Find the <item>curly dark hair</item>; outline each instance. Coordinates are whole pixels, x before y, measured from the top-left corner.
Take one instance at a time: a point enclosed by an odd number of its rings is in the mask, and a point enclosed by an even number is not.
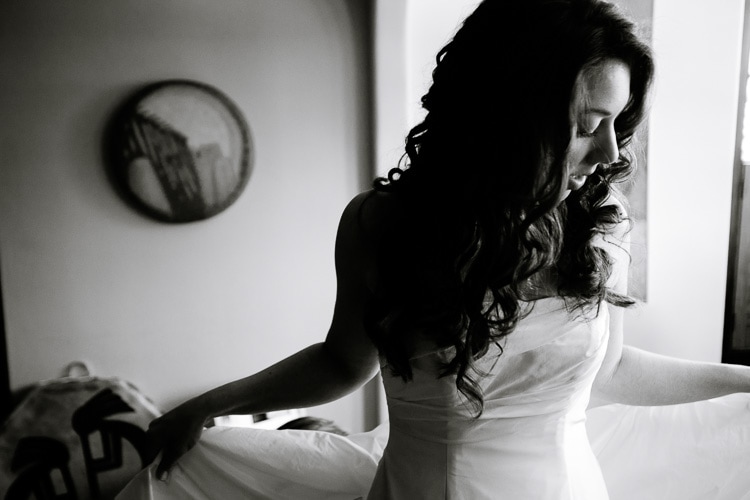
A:
[[[398,218],[390,221],[377,246],[378,282],[367,320],[369,334],[393,372],[407,381],[412,377],[410,362],[419,338],[426,338],[439,347],[455,347],[455,356],[444,365],[441,375],[455,374],[457,388],[481,414],[483,398],[473,374],[474,361],[486,353],[490,344],[509,334],[528,309],[522,306],[524,282],[539,272],[548,273],[571,308],[599,305],[604,300],[624,307],[634,302],[605,287],[612,265],[605,251],[593,244],[594,238],[623,221],[624,215],[607,200],[618,194],[614,184],[630,177],[633,167],[626,149],[645,113],[646,100],[653,75],[653,62],[649,48],[637,38],[635,26],[612,5],[598,0],[484,0],[464,22],[451,41],[437,55],[432,85],[421,101],[427,116],[407,134],[405,155],[400,164],[374,183],[375,190],[392,194],[398,209]],[[630,101],[614,122],[620,158],[591,175],[583,188],[559,202],[567,184],[566,155],[571,139],[571,103],[575,97],[577,78],[608,60],[624,61],[631,73]]]

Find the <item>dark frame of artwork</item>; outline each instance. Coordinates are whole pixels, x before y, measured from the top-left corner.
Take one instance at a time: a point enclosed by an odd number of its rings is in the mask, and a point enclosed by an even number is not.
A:
[[[12,394],[10,389],[9,372],[9,360],[7,350],[5,323],[3,302],[2,283],[2,277],[0,274],[0,421],[4,421],[9,415],[13,408]]]
[[[115,114],[105,138],[105,154],[108,158],[109,176],[116,189],[127,202],[144,214],[160,221],[178,223],[202,220],[222,212],[236,201],[248,182],[252,168],[252,143],[248,125],[238,106],[221,91],[207,84],[189,80],[168,80],[149,85],[135,93]]]

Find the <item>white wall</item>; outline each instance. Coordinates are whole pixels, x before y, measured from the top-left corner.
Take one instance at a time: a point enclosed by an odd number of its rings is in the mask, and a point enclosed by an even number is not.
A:
[[[740,74],[740,52],[744,0],[707,1],[703,0],[654,0],[653,45],[656,56],[657,74],[649,136],[649,250],[648,303],[627,315],[628,342],[657,352],[694,359],[717,361],[721,359],[728,253],[731,195]]]
[[[374,102],[373,111],[374,137],[373,135],[375,172],[379,176],[383,176],[398,163],[404,149],[403,145],[408,123],[409,95],[407,91],[407,80],[408,70],[406,53],[407,39],[410,29],[407,17],[408,2],[404,0],[374,0],[374,45],[373,49],[374,71]]]
[[[408,91],[408,113],[407,118],[410,126],[414,126],[424,118],[424,111],[421,107],[420,98],[427,92],[432,79],[431,74],[435,66],[435,60],[437,53],[445,44],[451,40],[464,18],[468,16],[480,2],[480,0],[409,0],[408,5],[407,16],[409,33],[405,54],[409,70],[406,76],[406,87]]]
[[[694,359],[720,361],[724,318],[732,178],[739,78],[743,0],[654,0],[653,40],[657,69],[656,85],[650,123],[648,171],[648,302],[628,312],[626,323],[628,343],[657,352]],[[460,22],[479,1],[475,0],[409,0],[405,58],[407,70],[404,80],[408,89],[406,122],[410,127],[423,117],[418,101],[429,85],[435,54],[448,41]],[[645,9],[643,0],[614,0],[627,11],[635,13]]]
[[[341,0],[183,0],[98,2],[85,0],[22,0],[0,4],[0,226],[0,260],[12,389],[56,376],[68,361],[90,361],[97,375],[121,377],[132,382],[165,409],[198,392],[258,370],[323,337],[330,321],[335,289],[333,262],[334,235],[342,208],[359,189],[368,166],[365,6]],[[248,120],[256,146],[254,171],[245,192],[229,210],[204,222],[169,226],[143,217],[122,203],[106,180],[100,148],[104,124],[124,98],[144,84],[170,78],[190,78],[214,85],[234,99]],[[363,429],[363,401],[361,393],[313,412],[354,431]]]

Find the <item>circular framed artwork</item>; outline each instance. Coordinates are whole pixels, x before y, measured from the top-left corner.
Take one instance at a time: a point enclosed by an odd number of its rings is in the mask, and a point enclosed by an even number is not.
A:
[[[238,107],[223,93],[212,86],[189,80],[167,80],[146,87],[125,103],[112,124],[109,151],[111,158],[111,177],[120,193],[134,206],[147,215],[165,222],[189,222],[206,219],[220,213],[237,200],[247,184],[252,168],[252,144],[248,126]]]

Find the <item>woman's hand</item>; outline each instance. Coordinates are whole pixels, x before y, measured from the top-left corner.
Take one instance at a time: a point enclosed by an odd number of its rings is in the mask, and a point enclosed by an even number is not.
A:
[[[202,433],[207,417],[195,400],[190,400],[151,422],[147,434],[151,451],[151,457],[155,458],[158,453],[162,453],[161,460],[156,469],[156,477],[161,480],[166,480],[172,468],[178,459],[197,443]]]

